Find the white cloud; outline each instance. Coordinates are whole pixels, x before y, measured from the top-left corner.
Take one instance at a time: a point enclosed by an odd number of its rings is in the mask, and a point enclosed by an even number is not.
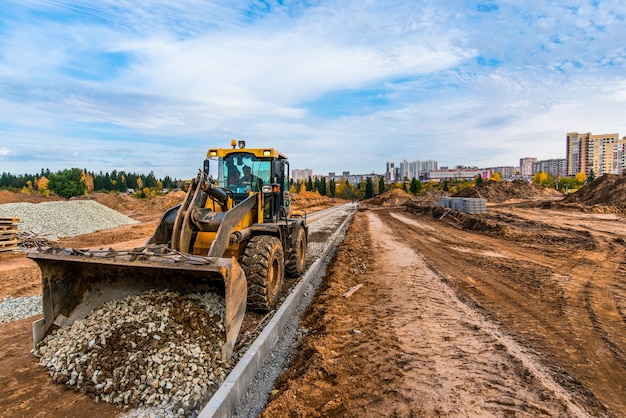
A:
[[[35,172],[48,163],[38,151],[54,143],[68,148],[57,156],[59,163],[110,168],[116,161],[128,167],[158,167],[173,176],[187,175],[188,160],[196,158],[199,165],[208,145],[226,145],[231,137],[242,137],[259,146],[272,145],[291,156],[293,168],[312,168],[317,172],[383,170],[386,159],[438,159],[442,165],[469,164],[492,165],[513,164],[531,151],[539,158],[564,156],[564,133],[572,130],[626,133],[622,112],[626,99],[626,24],[626,9],[621,1],[601,1],[596,5],[564,0],[528,3],[517,0],[486,2],[482,5],[434,2],[368,1],[352,3],[336,0],[322,0],[309,7],[299,3],[270,4],[269,11],[261,10],[258,2],[188,0],[152,2],[32,0],[14,1],[0,13],[4,25],[0,30],[0,140],[13,154],[2,154],[2,165],[20,173],[30,166]],[[66,158],[74,147],[80,147],[75,158]]]

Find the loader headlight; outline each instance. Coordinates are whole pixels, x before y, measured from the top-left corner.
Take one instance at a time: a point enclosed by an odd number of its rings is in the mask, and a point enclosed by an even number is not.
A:
[[[271,154],[271,150],[263,150],[263,156],[270,156]]]
[[[262,192],[265,193],[271,193],[272,191],[272,186],[270,185],[263,185],[262,188]]]

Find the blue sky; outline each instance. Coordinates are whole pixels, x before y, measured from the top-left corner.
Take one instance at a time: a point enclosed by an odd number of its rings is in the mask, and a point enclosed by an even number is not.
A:
[[[530,2],[519,0],[494,1],[320,0],[300,1],[188,0],[164,1],[76,0],[3,0],[0,10],[0,172],[27,173],[76,167],[96,171],[122,170],[188,179],[197,173],[209,147],[228,147],[231,138],[244,139],[250,147],[273,147],[290,156],[291,168],[311,168],[317,175],[330,172],[383,173],[386,161],[435,159],[442,165],[498,166],[519,164],[520,157],[565,158],[565,132],[617,133],[626,137],[626,7],[624,0]]]

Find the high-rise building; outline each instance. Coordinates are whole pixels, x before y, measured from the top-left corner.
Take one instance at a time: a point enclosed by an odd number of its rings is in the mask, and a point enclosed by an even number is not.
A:
[[[525,177],[529,177],[533,175],[533,163],[537,163],[537,158],[527,157],[520,159],[520,175]]]
[[[386,164],[386,169],[385,176],[386,182],[390,183],[396,181],[396,176],[395,163],[390,161],[389,160]]]
[[[619,134],[612,134],[590,135],[590,143],[588,161],[589,168],[594,170],[594,173],[599,174],[609,173],[610,174],[622,174],[624,166],[624,146],[625,140],[619,140]]]
[[[588,150],[590,133],[579,134],[578,132],[571,132],[566,134],[566,158],[567,176],[574,176],[580,172],[588,173],[587,163],[588,155]]]
[[[618,133],[593,135],[589,133],[580,134],[576,132],[572,132],[566,134],[566,157],[567,175],[574,176],[578,173],[582,172],[588,175],[593,170],[596,175],[607,174],[622,174],[626,168],[625,152],[626,146],[626,136],[620,140]]]
[[[309,177],[313,178],[313,173],[312,169],[293,169],[291,173],[292,181],[297,182],[307,181]]]

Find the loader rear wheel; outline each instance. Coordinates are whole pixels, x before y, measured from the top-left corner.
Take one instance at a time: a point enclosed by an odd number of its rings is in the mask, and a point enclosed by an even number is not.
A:
[[[253,310],[266,312],[271,310],[277,303],[281,292],[283,279],[285,274],[283,250],[282,245],[279,239],[273,236],[267,236],[262,235],[252,237],[247,246],[242,259],[242,264],[248,283],[248,307]]]
[[[291,250],[286,266],[286,273],[288,277],[297,277],[303,274],[305,269],[307,241],[304,228],[298,227],[294,233],[296,234],[292,243],[293,247]]]

